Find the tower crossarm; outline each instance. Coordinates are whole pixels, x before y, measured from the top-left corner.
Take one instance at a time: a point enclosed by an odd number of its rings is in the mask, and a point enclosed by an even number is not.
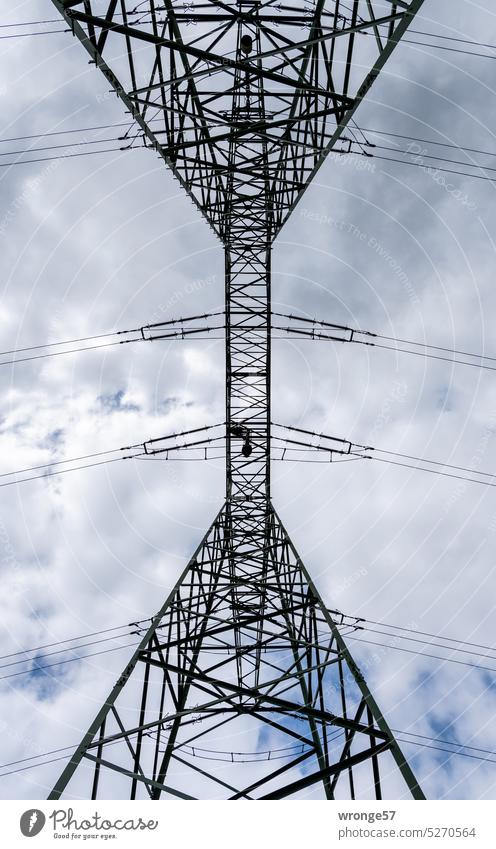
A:
[[[52,0],[134,119],[138,136],[164,159],[223,242],[229,238],[225,206],[232,201],[232,176],[256,181],[263,167],[268,184],[269,237],[273,240],[326,156],[337,146],[346,126],[424,1],[376,0],[297,0],[293,5],[266,5],[256,0],[200,3],[147,0],[137,5],[129,0]],[[264,89],[264,109],[262,115],[232,108],[240,87],[245,84]],[[247,135],[266,145],[266,154],[254,150],[233,160],[230,150],[234,141],[243,146]],[[240,53],[237,45],[240,27],[253,48]]]

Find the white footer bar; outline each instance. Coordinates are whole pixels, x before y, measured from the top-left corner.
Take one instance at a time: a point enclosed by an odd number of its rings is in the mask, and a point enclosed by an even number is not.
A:
[[[31,846],[35,849],[69,845],[132,847],[136,849],[176,846],[194,849],[304,849],[312,844],[318,849],[341,847],[348,849],[409,847],[494,849],[496,845],[496,805],[495,801],[349,802],[285,801],[256,804],[249,802],[195,802],[193,806],[185,802],[47,801],[0,801],[0,820],[2,824],[2,845],[8,847]]]

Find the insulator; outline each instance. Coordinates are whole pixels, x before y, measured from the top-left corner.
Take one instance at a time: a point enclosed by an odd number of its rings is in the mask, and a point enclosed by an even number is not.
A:
[[[253,448],[253,447],[248,438],[247,438],[244,443],[242,447],[242,452],[243,456],[248,457],[252,454]]]
[[[245,33],[241,38],[240,43],[241,51],[247,56],[250,54],[253,46],[253,41],[250,35]]]

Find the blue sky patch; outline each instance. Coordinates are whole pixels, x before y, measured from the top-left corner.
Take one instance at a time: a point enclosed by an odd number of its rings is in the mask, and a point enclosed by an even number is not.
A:
[[[132,403],[123,401],[125,394],[125,389],[120,389],[114,393],[98,396],[97,400],[101,405],[106,413],[119,412],[136,412],[140,409],[139,405]]]

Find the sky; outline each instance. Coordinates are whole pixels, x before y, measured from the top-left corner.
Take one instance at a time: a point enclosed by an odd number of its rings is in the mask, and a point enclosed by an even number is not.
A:
[[[222,308],[223,258],[220,244],[160,159],[148,150],[139,150],[0,168],[1,337],[3,350],[79,337]],[[491,182],[428,172],[374,158],[330,157],[276,240],[273,261],[273,307],[401,338],[496,356],[493,336],[495,239],[494,187]],[[224,480],[222,463],[150,463],[129,461],[0,489],[1,656],[149,617],[163,600],[222,504]],[[275,462],[272,500],[328,606],[349,614],[487,646],[494,645],[496,498],[491,488],[372,462],[320,466]],[[224,419],[223,344],[219,340],[127,346],[1,367],[0,473],[109,449]],[[273,347],[273,419],[361,443],[496,473],[496,395],[492,372],[362,347],[304,340],[276,340]],[[494,61],[405,42],[399,47],[355,116],[360,126],[496,152]],[[392,729],[496,751],[494,716],[496,661],[453,652],[453,659],[488,667],[481,669],[398,651],[391,637],[379,638],[390,646],[373,648],[356,632],[348,641]],[[123,121],[123,109],[79,45],[67,32],[1,40],[2,151],[17,150],[20,143],[2,141],[30,134]],[[132,650],[122,649],[41,672],[5,678],[18,669],[1,659],[0,715],[2,765],[77,743]],[[404,748],[428,798],[494,799],[496,792],[496,766],[405,743]],[[496,14],[489,0],[426,0],[414,29],[496,44]],[[0,769],[1,798],[45,798],[64,762],[18,771],[21,763]],[[1,24],[57,17],[47,2],[10,3]],[[45,649],[37,663],[50,662]]]

